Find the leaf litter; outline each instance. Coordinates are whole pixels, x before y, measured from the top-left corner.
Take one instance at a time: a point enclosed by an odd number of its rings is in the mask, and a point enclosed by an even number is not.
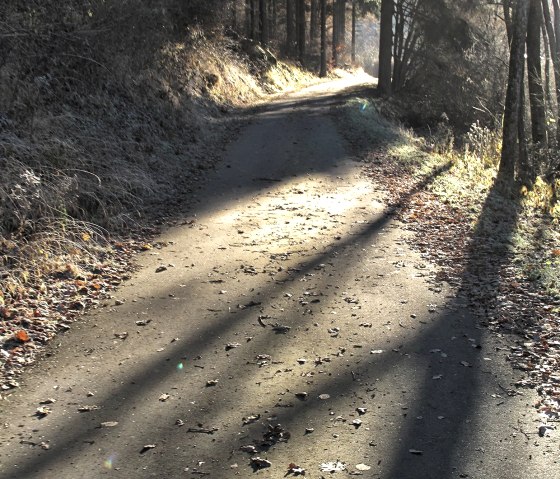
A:
[[[560,296],[546,290],[536,281],[520,269],[519,265],[523,265],[523,247],[505,248],[511,242],[502,231],[515,231],[515,226],[530,233],[529,240],[539,241],[535,248],[535,261],[545,262],[548,257],[557,258],[557,247],[551,246],[553,239],[547,240],[537,236],[547,216],[534,210],[531,215],[512,213],[512,206],[497,198],[491,212],[490,228],[476,228],[479,213],[483,210],[485,197],[465,196],[429,191],[423,183],[425,179],[417,170],[405,165],[397,158],[376,151],[367,154],[365,173],[387,193],[386,201],[391,214],[402,223],[404,228],[415,233],[406,239],[407,243],[427,260],[436,263],[440,268],[432,280],[436,285],[445,282],[459,290],[459,294],[467,300],[469,309],[479,318],[481,323],[493,331],[517,334],[525,340],[517,351],[513,351],[509,358],[513,367],[524,374],[515,384],[518,388],[534,388],[540,397],[535,406],[538,412],[553,417],[560,416],[560,376],[557,372],[560,365]],[[428,305],[428,310],[435,313],[436,305]],[[527,360],[532,355],[533,361]]]

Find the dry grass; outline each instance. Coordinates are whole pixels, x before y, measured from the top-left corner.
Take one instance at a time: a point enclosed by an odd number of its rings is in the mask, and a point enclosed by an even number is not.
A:
[[[309,80],[309,76],[289,65],[252,62],[235,43],[208,24],[204,28],[190,23],[192,11],[171,0],[148,2],[129,0],[124,2],[80,1],[76,0],[21,2],[0,5],[0,53],[5,53],[0,68],[0,120],[0,288],[6,301],[25,284],[37,284],[64,265],[87,263],[87,258],[102,255],[109,235],[126,234],[140,226],[146,216],[155,209],[163,213],[200,180],[204,170],[212,165],[216,151],[211,148],[223,142],[239,111],[271,92]]]

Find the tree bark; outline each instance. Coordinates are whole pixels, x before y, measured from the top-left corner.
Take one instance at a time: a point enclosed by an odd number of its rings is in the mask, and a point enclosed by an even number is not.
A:
[[[244,16],[245,32],[245,36],[248,38],[252,37],[251,36],[251,0],[245,0],[244,9]]]
[[[270,35],[273,40],[276,40],[277,38],[277,0],[271,0],[273,1],[269,4],[271,5],[271,10],[270,14],[271,22]]]
[[[551,18],[548,0],[542,0],[542,4],[544,19],[548,40],[548,49],[553,67],[555,83],[555,99],[557,116],[560,116],[560,52],[557,47],[556,34]],[[556,126],[556,134],[557,144],[560,144],[560,126],[557,121]]]
[[[499,167],[498,178],[506,184],[512,183],[515,178],[515,166],[519,151],[519,127],[520,113],[524,75],[524,63],[525,45],[527,34],[529,3],[525,0],[518,0],[514,13],[508,77],[503,124],[501,161]]]
[[[512,37],[512,30],[511,5],[511,1],[513,0],[503,0],[503,4],[504,18],[506,29],[508,41],[508,45],[511,45]]]
[[[356,27],[357,5],[357,0],[352,0],[352,18],[351,41],[351,59],[353,65],[356,60]]]
[[[296,3],[297,7],[296,11],[297,47],[298,59],[303,66],[305,62],[306,31],[306,19],[305,4],[305,0],[297,0]]]
[[[346,0],[339,0],[339,33],[338,37],[339,49],[339,58],[343,58],[342,59],[344,63],[346,48]]]
[[[257,29],[256,6],[257,0],[250,0],[250,39],[256,41],[257,39]]]
[[[393,32],[392,27],[394,8],[394,0],[382,0],[381,6],[380,23],[380,36],[379,59],[378,88],[383,95],[391,95],[392,47],[392,38]]]
[[[286,0],[286,53],[288,57],[293,57],[294,53],[295,39],[295,0]]]
[[[334,67],[338,67],[338,55],[339,33],[339,19],[338,4],[339,0],[333,0],[332,9],[332,62]]]
[[[327,33],[326,20],[327,0],[320,0],[320,15],[321,35],[320,58],[320,77],[326,77],[327,73]]]
[[[267,0],[259,0],[259,19],[260,41],[262,46],[266,48],[269,42],[269,36],[268,13],[268,4]]]
[[[532,141],[536,144],[546,144],[546,121],[544,91],[542,81],[541,46],[541,29],[543,18],[543,13],[541,4],[541,0],[531,0],[530,3],[527,36],[527,55],[529,99],[531,114],[531,123]]]
[[[309,42],[310,48],[315,52],[315,47],[317,43],[318,32],[320,31],[320,11],[319,0],[311,0],[310,24],[309,33]]]

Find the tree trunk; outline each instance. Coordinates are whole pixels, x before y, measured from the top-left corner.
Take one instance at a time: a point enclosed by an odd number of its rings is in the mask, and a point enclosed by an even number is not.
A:
[[[296,14],[297,43],[297,47],[298,59],[303,66],[305,62],[305,54],[306,32],[306,19],[305,4],[305,0],[297,0],[296,5],[297,5]]]
[[[524,63],[525,45],[527,34],[529,3],[525,0],[517,0],[514,16],[510,53],[508,79],[503,123],[502,148],[498,178],[507,184],[513,182],[515,175],[515,166],[519,151],[519,122],[524,74]]]
[[[506,29],[508,41],[508,45],[511,45],[512,37],[512,30],[511,5],[511,1],[513,0],[503,0],[503,4],[504,18]]]
[[[309,34],[309,38],[310,50],[315,51],[315,47],[317,43],[317,39],[319,30],[320,29],[319,0],[311,0],[310,25]]]
[[[293,57],[294,53],[295,37],[295,0],[286,0],[286,52],[288,57]]]
[[[346,44],[346,0],[339,0],[339,19],[338,23],[339,27],[338,40],[339,58],[341,58],[343,62],[345,58]]]
[[[357,5],[357,0],[352,0],[352,20],[351,43],[351,59],[353,65],[356,61],[356,27]]]
[[[270,35],[273,40],[277,40],[277,0],[272,0],[270,3],[271,7],[270,18],[271,18],[271,22]]]
[[[380,35],[379,58],[378,88],[383,95],[391,95],[392,47],[392,36],[393,32],[392,27],[394,7],[394,0],[382,0],[381,6],[380,23]]]
[[[257,39],[257,29],[256,6],[257,0],[250,0],[250,36],[251,40],[256,41]]]
[[[339,21],[338,4],[339,0],[333,0],[332,11],[332,62],[334,67],[338,67],[338,55],[339,33]]]
[[[245,36],[248,38],[252,37],[251,36],[251,0],[245,0],[244,11]]]
[[[327,73],[327,31],[326,20],[327,0],[320,0],[320,15],[321,35],[320,58],[320,77],[326,77]]]
[[[542,0],[542,5],[546,30],[547,31],[549,51],[550,56],[553,65],[555,89],[555,99],[557,116],[560,116],[560,52],[557,47],[556,34],[551,18],[548,0]],[[556,134],[557,144],[560,144],[560,126],[557,121],[556,126]]]
[[[546,144],[546,121],[544,91],[542,81],[541,46],[541,28],[543,16],[541,0],[531,0],[530,3],[527,36],[527,59],[528,73],[529,99],[531,114],[531,123],[532,141],[536,144]]]
[[[237,0],[233,0],[231,4],[231,15],[232,13],[231,20],[231,28],[233,32],[237,31],[238,24],[237,15]]]
[[[558,0],[552,0],[553,9],[554,13],[554,25],[556,45],[556,50],[560,56],[560,5]]]
[[[266,48],[268,46],[269,38],[268,12],[268,0],[259,0],[259,19],[260,41],[262,46]]]
[[[528,149],[527,146],[528,142],[526,133],[525,90],[524,84],[525,80],[525,66],[523,63],[522,68],[522,82],[520,94],[519,109],[518,118],[519,116],[518,127],[518,138],[519,146],[517,166],[518,173],[521,179],[527,184],[532,184],[534,180],[529,163]]]

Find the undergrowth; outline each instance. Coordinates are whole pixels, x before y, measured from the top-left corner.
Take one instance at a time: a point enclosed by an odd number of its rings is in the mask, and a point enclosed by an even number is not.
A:
[[[3,306],[25,294],[26,288],[41,290],[49,277],[76,264],[91,268],[107,255],[111,237],[130,236],[150,219],[165,217],[175,205],[184,204],[187,193],[201,180],[205,170],[212,167],[231,126],[238,124],[242,110],[272,92],[307,83],[313,77],[291,64],[252,57],[240,44],[216,27],[220,19],[213,6],[206,14],[206,24],[195,23],[187,4],[162,0],[157,2],[77,0],[20,1],[0,4],[0,223],[0,321]]]

